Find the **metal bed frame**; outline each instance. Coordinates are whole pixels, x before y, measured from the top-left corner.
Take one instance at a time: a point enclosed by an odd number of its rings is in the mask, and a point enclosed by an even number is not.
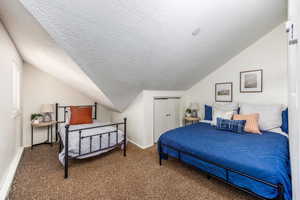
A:
[[[87,127],[89,128],[74,129],[70,130],[70,126],[68,123],[65,127],[65,156],[64,175],[64,179],[68,178],[68,172],[69,162],[68,162],[70,158],[76,158],[105,150],[110,149],[117,147],[122,147],[123,144],[123,156],[126,157],[126,134],[127,122],[127,118],[124,118],[123,121],[124,122],[107,124],[101,126]],[[61,106],[57,103],[55,104],[56,120],[56,141],[57,141],[59,137],[59,151],[60,153],[64,144],[62,142],[61,137],[58,131],[58,127],[59,123],[66,123],[66,118],[67,108],[69,108],[72,106]],[[75,132],[79,132],[79,153],[78,155],[74,157],[75,156],[70,157],[68,154],[69,140],[69,134],[71,134]],[[88,136],[82,136],[82,131],[98,128],[107,127],[109,126],[115,126],[117,130],[113,131],[105,132]],[[88,138],[89,138],[90,146],[90,151],[87,153],[81,153],[81,140]],[[121,125],[125,126],[124,127],[124,137],[122,141],[118,143],[118,130]],[[97,118],[97,103],[93,104],[95,105],[79,105],[79,107],[90,107],[94,108],[94,112],[93,119],[96,120]],[[97,137],[99,140],[99,148],[96,150],[92,150],[92,141]],[[101,147],[102,139],[103,135],[106,135],[104,134],[108,135],[107,140],[108,138],[108,147]],[[111,146],[110,145],[111,134],[115,132],[116,134],[116,144]],[[59,109],[63,109],[64,110],[64,114],[63,121],[58,121]]]
[[[230,168],[224,166],[215,162],[214,162],[193,154],[189,152],[183,151],[179,149],[166,144],[159,142],[159,164],[162,165],[162,159],[168,160],[168,156],[176,158],[176,157],[170,155],[166,153],[162,152],[162,147],[164,146],[173,150],[177,152],[177,158],[179,161],[183,162],[181,159],[181,154],[185,154],[194,158],[224,169],[226,172],[226,179],[217,176],[206,171],[205,171],[185,162],[183,163],[190,165],[207,174],[207,178],[209,179],[213,177],[223,182],[247,193],[260,199],[266,200],[270,200],[247,189],[242,187],[240,187],[232,183],[230,183],[229,178],[229,172],[235,173],[245,177],[256,181],[277,189],[278,193],[277,197],[271,200],[284,200],[284,189],[282,184],[273,184],[258,178],[249,175]]]

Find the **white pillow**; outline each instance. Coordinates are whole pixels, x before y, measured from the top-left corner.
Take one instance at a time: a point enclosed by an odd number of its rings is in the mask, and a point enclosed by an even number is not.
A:
[[[282,105],[264,105],[246,104],[241,104],[240,109],[240,113],[243,114],[248,114],[259,113],[259,124],[260,130],[268,130],[280,127],[282,123],[282,115],[281,117],[282,111]]]
[[[234,111],[235,114],[237,114],[237,111],[239,107],[238,103],[234,103],[234,102],[232,103],[214,103],[213,105],[213,109],[215,109],[215,108],[220,110],[227,111]]]
[[[71,115],[71,110],[69,106],[66,110],[66,116],[65,120],[66,124],[69,124],[70,123]]]
[[[218,118],[228,119],[231,120],[234,113],[234,111],[226,111],[215,108],[214,107],[213,118],[213,122],[212,120],[211,125],[216,125],[217,121],[217,117]]]

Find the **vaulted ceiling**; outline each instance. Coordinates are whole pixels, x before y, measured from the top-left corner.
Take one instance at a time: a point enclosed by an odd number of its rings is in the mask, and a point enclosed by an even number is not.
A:
[[[187,89],[210,73],[286,19],[286,0],[245,0],[241,1],[231,0],[222,1],[216,0],[190,0],[186,1],[180,0],[111,0],[107,1],[91,0],[53,0],[49,1],[37,0],[20,0],[27,9],[37,20],[57,43],[62,47],[109,99],[117,110],[123,110],[143,89],[160,90],[183,90]]]
[[[4,25],[18,50],[19,53],[24,61],[57,78],[74,88],[78,90],[87,96],[109,108],[114,109],[114,106],[108,98],[82,70],[64,50],[57,45],[57,44],[28,11],[24,7],[18,0],[0,0],[0,20]]]

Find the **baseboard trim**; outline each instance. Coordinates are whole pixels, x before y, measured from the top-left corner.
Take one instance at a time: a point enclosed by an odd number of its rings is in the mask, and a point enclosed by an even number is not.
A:
[[[137,146],[142,149],[146,149],[153,146],[153,144],[148,145],[144,146],[138,144],[130,139],[127,139],[127,140]]]
[[[7,171],[7,175],[4,181],[0,191],[0,200],[4,200],[7,199],[10,191],[11,186],[13,182],[15,175],[17,169],[20,161],[21,160],[24,149],[24,147],[20,147],[17,151],[17,152],[11,164],[10,165],[9,169]]]

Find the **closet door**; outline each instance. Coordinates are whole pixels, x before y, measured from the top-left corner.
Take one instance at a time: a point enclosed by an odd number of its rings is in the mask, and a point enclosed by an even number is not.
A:
[[[179,127],[180,120],[179,117],[179,99],[171,98],[165,98],[163,99],[155,99],[154,102],[154,142],[156,143],[160,136],[160,135],[169,130]]]
[[[155,99],[154,102],[154,142],[156,143],[161,134],[167,131],[169,126],[169,122],[168,117],[169,113],[168,99]]]
[[[179,114],[179,99],[177,98],[169,98],[168,101],[168,120],[167,118],[168,124],[168,130],[178,128],[180,123]]]

